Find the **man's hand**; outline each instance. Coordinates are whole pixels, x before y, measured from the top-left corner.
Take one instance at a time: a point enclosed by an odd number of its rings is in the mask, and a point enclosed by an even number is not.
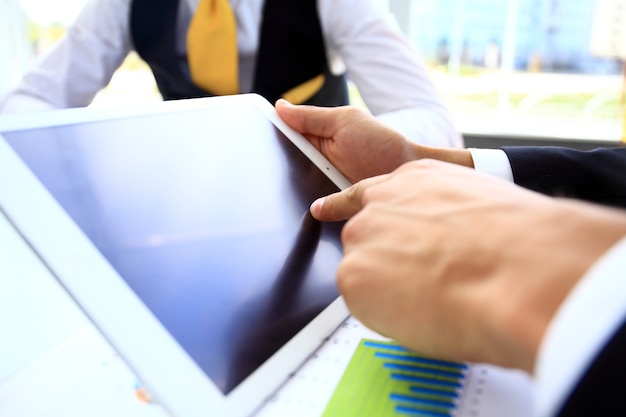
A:
[[[294,106],[283,100],[277,100],[276,109],[281,118],[291,127],[302,134],[353,183],[362,179],[391,172],[405,162],[423,158],[433,158],[473,166],[469,151],[462,149],[427,147],[410,142],[399,133],[388,127],[371,115],[362,110],[349,106],[330,108],[307,106]]]
[[[431,160],[406,163],[391,174],[365,180],[341,192],[316,201],[310,209],[315,218],[328,221],[350,218],[343,230],[344,258],[338,270],[338,286],[351,312],[366,325],[422,353],[447,359],[486,362],[532,371],[536,354],[545,329],[564,298],[595,260],[626,233],[626,216],[621,212],[566,200],[550,198],[466,168]]]

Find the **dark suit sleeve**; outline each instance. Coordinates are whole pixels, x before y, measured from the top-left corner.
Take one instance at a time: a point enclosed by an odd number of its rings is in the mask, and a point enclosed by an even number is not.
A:
[[[626,416],[626,386],[625,382],[626,372],[626,320],[622,325],[592,364],[569,396],[559,412],[557,417],[619,416]],[[579,337],[585,337],[582,333]]]
[[[576,198],[602,204],[626,208],[626,147],[616,148],[600,148],[590,151],[583,151],[558,147],[502,147],[510,162],[515,183],[524,187],[549,195]]]

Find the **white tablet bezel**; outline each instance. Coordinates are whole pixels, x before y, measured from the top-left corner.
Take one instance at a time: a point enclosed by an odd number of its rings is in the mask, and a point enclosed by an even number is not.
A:
[[[68,292],[148,388],[152,397],[174,416],[189,417],[213,415],[223,417],[242,417],[252,414],[321,344],[349,313],[340,296],[251,375],[228,394],[224,395],[185,352],[136,295],[6,142],[1,134],[12,131],[75,124],[162,113],[222,107],[254,106],[341,189],[351,185],[349,181],[302,136],[287,126],[280,118],[271,104],[256,94],[240,95],[164,102],[136,108],[75,109],[18,115],[0,116],[0,208]],[[145,345],[157,347],[146,352]],[[89,281],[82,278],[89,273]]]

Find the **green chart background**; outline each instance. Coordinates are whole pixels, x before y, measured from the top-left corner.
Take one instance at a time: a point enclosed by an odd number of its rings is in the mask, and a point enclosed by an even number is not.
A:
[[[417,396],[409,390],[411,385],[442,392],[442,394],[459,391],[453,387],[445,388],[426,383],[406,382],[390,378],[392,371],[384,367],[382,363],[390,361],[375,357],[376,352],[392,353],[406,357],[424,358],[412,352],[408,351],[396,350],[400,346],[391,342],[383,342],[376,340],[362,339],[322,417],[362,417],[366,416],[387,417],[395,417],[406,414],[399,414],[395,409],[398,402],[390,399],[390,393]],[[450,366],[440,365],[425,365],[425,372],[411,372],[412,375],[425,376],[441,381],[456,383],[460,383],[464,376],[456,363],[450,363]],[[440,395],[434,394],[417,395],[422,398],[450,402],[451,407],[431,406],[422,406],[426,416],[430,411],[442,415],[450,415],[451,410],[454,406],[452,401],[448,395]],[[428,373],[428,369],[459,373],[458,377],[438,376]],[[387,351],[380,347],[369,347],[365,345],[368,341],[380,345],[387,345],[391,348]]]

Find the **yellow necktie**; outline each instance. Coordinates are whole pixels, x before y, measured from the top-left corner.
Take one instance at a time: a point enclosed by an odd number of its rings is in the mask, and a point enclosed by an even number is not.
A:
[[[283,98],[294,104],[300,104],[304,102],[310,98],[321,89],[325,81],[325,76],[321,74],[293,88],[282,95]]]
[[[236,23],[234,14],[227,0],[201,0],[190,24],[187,35],[187,52],[192,80],[199,86],[216,95],[226,95],[239,93],[238,71],[238,59]]]

